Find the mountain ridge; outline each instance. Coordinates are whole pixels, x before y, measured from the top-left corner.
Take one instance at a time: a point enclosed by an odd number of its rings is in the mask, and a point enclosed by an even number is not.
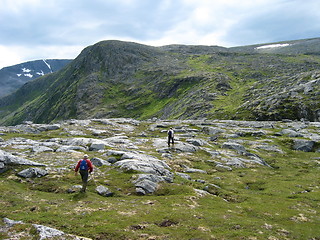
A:
[[[0,69],[0,82],[1,86],[0,93],[0,97],[3,97],[12,93],[23,85],[29,81],[34,79],[59,70],[72,61],[69,59],[43,59],[37,60],[29,61],[14,65],[5,67]]]
[[[320,49],[315,46],[311,52],[310,48],[320,42],[320,38],[312,39],[292,41],[231,48],[215,46],[173,45],[154,47],[137,43],[114,40],[102,41],[86,48],[70,64],[60,71],[27,83],[15,93],[0,100],[0,124],[17,124],[27,120],[42,123],[72,118],[83,119],[89,118],[130,117],[140,119],[156,118],[165,119],[233,119],[258,120],[305,119],[311,121],[319,121],[320,117],[318,73],[320,64]],[[262,46],[281,44],[272,48],[272,53],[266,51]],[[281,96],[277,93],[284,91]]]

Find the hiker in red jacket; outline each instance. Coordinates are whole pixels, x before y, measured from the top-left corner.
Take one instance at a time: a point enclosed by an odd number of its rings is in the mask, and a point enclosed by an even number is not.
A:
[[[79,170],[82,180],[83,185],[82,186],[81,192],[85,192],[86,190],[89,174],[90,173],[93,171],[93,166],[90,160],[89,158],[88,160],[88,155],[85,154],[83,159],[79,160],[75,168],[75,175],[77,175],[78,170]]]

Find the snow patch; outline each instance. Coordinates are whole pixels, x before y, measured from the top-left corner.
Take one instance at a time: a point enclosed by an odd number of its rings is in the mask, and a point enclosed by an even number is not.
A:
[[[286,44],[288,43],[284,44],[276,44],[266,45],[254,48],[257,49],[262,49],[271,48],[286,47],[292,45],[290,44]]]
[[[284,44],[274,44],[262,46],[255,48],[258,49],[273,48],[284,47],[286,47],[292,45],[290,44],[286,44],[288,43]]]
[[[24,73],[28,73],[32,71],[31,70],[26,68],[22,68],[22,70]]]
[[[52,72],[53,72],[51,68],[50,64],[47,63],[45,59],[43,59],[43,61],[47,66],[52,74]]]
[[[23,75],[30,78],[34,77],[33,76],[33,75],[29,73]]]
[[[19,77],[23,74],[15,74]]]
[[[35,73],[41,76],[45,75],[44,74],[43,70],[40,71],[42,72],[37,72]]]

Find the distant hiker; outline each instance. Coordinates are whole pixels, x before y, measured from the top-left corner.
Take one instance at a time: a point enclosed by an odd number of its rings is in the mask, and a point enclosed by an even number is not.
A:
[[[173,128],[170,128],[167,133],[168,135],[168,146],[170,146],[170,141],[174,146],[174,132]]]
[[[75,175],[77,175],[78,170],[79,170],[82,180],[83,185],[82,186],[81,192],[85,192],[86,190],[89,174],[90,173],[93,171],[93,166],[90,160],[89,158],[88,160],[88,155],[85,154],[83,158],[84,159],[79,160],[75,168]]]

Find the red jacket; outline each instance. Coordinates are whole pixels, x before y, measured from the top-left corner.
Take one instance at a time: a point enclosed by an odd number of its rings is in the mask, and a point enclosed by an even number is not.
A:
[[[89,170],[90,174],[93,170],[93,166],[90,160],[88,159],[86,159],[86,160]],[[82,160],[84,160],[85,159],[81,159],[81,160],[79,160],[76,166],[75,171],[76,172],[79,170],[80,164]]]

